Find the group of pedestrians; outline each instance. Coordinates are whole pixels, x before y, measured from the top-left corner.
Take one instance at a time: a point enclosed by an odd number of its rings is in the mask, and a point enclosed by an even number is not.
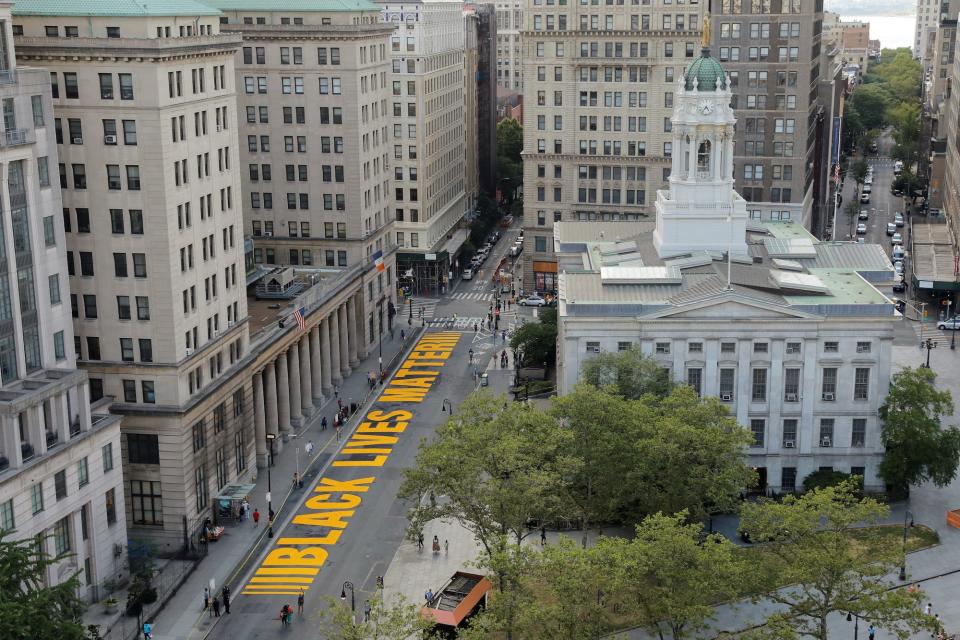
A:
[[[211,595],[210,588],[204,588],[204,610],[209,612],[210,617],[221,617],[221,608],[225,614],[230,614],[230,590],[228,586],[224,586],[219,595],[215,594]]]

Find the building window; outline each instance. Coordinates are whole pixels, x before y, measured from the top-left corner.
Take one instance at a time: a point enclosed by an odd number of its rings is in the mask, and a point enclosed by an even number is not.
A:
[[[795,467],[783,467],[781,474],[781,492],[792,492],[796,490],[796,477],[797,473]]]
[[[12,498],[0,504],[0,529],[6,531],[10,531],[16,528],[15,520],[15,516],[13,504],[13,500]]]
[[[35,484],[31,487],[31,497],[32,513],[35,514],[42,512],[44,509],[43,486],[42,487],[42,481]]]
[[[839,343],[836,341],[828,341],[824,343],[824,353],[835,353],[839,352]]]
[[[702,368],[687,368],[687,384],[696,392],[699,397],[702,393]]]
[[[764,342],[757,342],[753,344],[753,353],[768,353],[768,343]]]
[[[733,400],[735,384],[735,369],[731,368],[721,368],[719,371],[719,392],[721,401],[728,402]]]
[[[785,369],[784,384],[784,402],[799,402],[800,372],[800,368],[791,367]]]
[[[193,449],[194,453],[199,452],[205,445],[205,423],[202,418],[200,421],[194,424],[192,428],[193,442]]]
[[[703,342],[692,342],[688,344],[688,353],[703,353]]]
[[[102,447],[102,460],[103,470],[105,473],[112,470],[114,467],[114,463],[112,449],[112,443],[108,443]]]
[[[160,464],[158,434],[141,434],[131,433],[126,435],[128,451],[128,461],[132,464]]]
[[[767,369],[763,368],[756,368],[752,370],[752,402],[766,402],[767,398]]]
[[[833,447],[834,427],[835,422],[833,418],[822,418],[820,422],[819,443],[821,447]]]
[[[655,345],[655,354],[670,354],[670,342],[656,342]]]
[[[722,342],[720,352],[726,354],[731,354],[736,352],[736,342]]]
[[[82,487],[89,483],[89,475],[87,458],[85,457],[78,462],[77,470],[78,472],[78,487]]]
[[[132,519],[134,524],[163,526],[163,516],[161,482],[157,481],[147,481],[131,480],[131,497]]]
[[[838,368],[831,367],[823,368],[822,389],[822,400],[827,401],[836,401],[837,379]]]
[[[56,522],[53,528],[55,555],[60,556],[70,551],[71,547],[69,517],[64,517]]]
[[[750,446],[753,448],[762,448],[764,445],[765,423],[765,419],[751,419],[751,432],[753,436],[753,441]]]
[[[239,388],[234,392],[233,397],[233,408],[234,416],[237,417],[241,416],[244,412],[244,388]]]
[[[66,471],[62,470],[56,473],[54,477],[55,487],[55,492],[56,500],[58,501],[67,497],[67,492]]]
[[[105,492],[105,502],[107,519],[108,525],[112,525],[116,523],[117,519],[116,510],[115,493],[115,489],[112,488]]]
[[[869,392],[870,368],[856,368],[855,372],[854,387],[854,400],[865,401],[869,399]]]
[[[856,447],[861,448],[865,446],[866,424],[866,419],[860,418],[854,418],[852,424],[851,447]]]
[[[797,440],[797,419],[785,419],[783,422],[783,427],[782,442],[784,448],[796,448]]]
[[[205,508],[207,504],[208,492],[206,480],[205,467],[201,464],[195,469],[195,487],[197,507],[197,512],[202,512]]]
[[[215,458],[217,482],[217,486],[218,490],[226,486],[228,479],[228,474],[224,448],[222,447],[216,451]]]
[[[791,355],[796,355],[801,353],[801,342],[786,342],[785,353]]]
[[[867,341],[858,341],[856,349],[857,353],[871,353],[871,342]]]

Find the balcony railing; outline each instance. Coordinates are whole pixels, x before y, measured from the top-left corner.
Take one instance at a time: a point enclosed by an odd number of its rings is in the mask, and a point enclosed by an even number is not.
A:
[[[5,131],[3,136],[0,141],[4,147],[23,146],[21,145],[31,144],[35,141],[34,137],[34,133],[32,129],[11,129]]]

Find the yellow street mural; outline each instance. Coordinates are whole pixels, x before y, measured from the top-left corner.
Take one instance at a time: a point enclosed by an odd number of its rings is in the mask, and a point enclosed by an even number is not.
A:
[[[383,466],[413,416],[410,411],[399,409],[384,410],[384,405],[422,402],[436,381],[441,369],[452,353],[460,337],[460,332],[429,333],[419,341],[396,372],[335,458],[329,472],[338,477],[322,476],[311,490],[311,495],[293,518],[293,524],[316,527],[319,535],[300,537],[279,537],[241,592],[245,595],[295,595],[311,586],[327,559],[330,550],[339,540],[376,478],[370,474],[370,469]],[[344,479],[339,474],[349,475],[349,468],[354,468],[359,477]]]

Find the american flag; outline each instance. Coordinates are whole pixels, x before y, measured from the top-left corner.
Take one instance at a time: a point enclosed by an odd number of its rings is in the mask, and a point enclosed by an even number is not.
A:
[[[305,330],[307,325],[304,315],[305,309],[302,307],[295,310],[294,317],[300,330]]]

